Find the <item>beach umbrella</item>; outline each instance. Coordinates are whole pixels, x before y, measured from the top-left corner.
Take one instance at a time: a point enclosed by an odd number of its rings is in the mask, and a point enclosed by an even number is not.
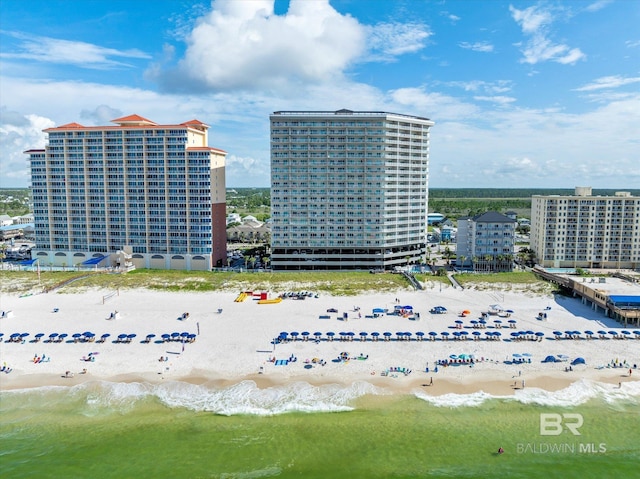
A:
[[[508,323],[512,324],[516,324],[517,322],[516,320],[510,319],[512,320],[508,320]]]
[[[152,333],[151,334],[147,334],[146,337],[148,339],[150,339],[156,337],[156,335]]]
[[[449,333],[449,332],[444,331],[446,332],[441,332],[441,334],[443,337],[443,339],[447,340],[450,334]]]
[[[478,323],[478,321],[476,320],[472,320],[469,322],[473,325],[477,325]]]
[[[295,341],[299,335],[299,332],[295,331],[294,331],[290,333],[290,335],[293,339]]]
[[[455,320],[455,323],[458,324],[463,324],[463,321],[461,320]]]
[[[510,333],[511,336],[515,338],[517,338],[521,335],[520,334],[519,332],[514,332]]]
[[[626,330],[624,330],[623,329],[622,334],[627,336],[631,335],[631,332]]]
[[[316,338],[320,338],[322,335],[322,333],[320,332],[314,332],[313,334]]]
[[[618,332],[616,331],[609,331],[609,335],[610,334],[614,336],[617,336],[618,334]]]
[[[137,336],[135,333],[132,333],[127,335],[127,340],[130,341]]]
[[[178,332],[172,332],[171,334],[171,338],[172,340],[176,340],[180,337],[180,333]]]
[[[127,337],[127,334],[122,333],[117,336],[117,340],[120,342],[124,341]]]
[[[404,332],[404,336],[405,336],[407,340],[411,340],[412,333],[410,332]]]
[[[359,333],[361,340],[362,341],[366,341],[366,336],[367,338],[368,334],[367,332],[361,332]]]
[[[428,335],[434,338],[438,335],[438,333],[433,331],[431,331],[427,334],[430,334]]]
[[[453,354],[448,357],[451,359],[458,359],[458,356],[454,354]]]
[[[38,333],[34,336],[37,338],[41,338],[45,336],[45,334],[43,333]]]
[[[64,340],[67,336],[68,338],[68,334],[66,333],[62,333],[58,335],[58,340]]]
[[[591,331],[587,330],[585,330],[585,334],[589,336],[590,337],[594,335],[595,334]]]
[[[513,353],[512,356],[518,358],[522,357],[522,355],[518,353]]]
[[[543,337],[544,335],[544,333],[542,332],[537,332],[536,331],[535,336],[539,337]]]
[[[74,339],[78,339],[83,336],[81,333],[74,333],[73,335],[72,333],[72,338]]]
[[[166,342],[170,340],[171,336],[170,334],[166,333],[162,334],[161,333],[161,338]]]
[[[355,338],[355,333],[353,332],[347,332],[346,335],[350,340],[353,340],[354,336]]]
[[[557,337],[562,336],[563,333],[560,331],[553,331],[553,334]]]
[[[392,335],[392,333],[390,332],[384,332],[383,335],[385,338],[385,340],[389,340]]]
[[[21,338],[25,338],[29,336],[29,333],[21,333],[20,336]]]
[[[497,319],[493,321],[494,323],[498,324],[502,324],[502,320]]]
[[[496,331],[494,331],[492,335],[497,337],[498,339],[501,335],[501,333]]]
[[[415,333],[417,337],[418,337],[420,341],[421,340],[423,339],[425,333],[421,331],[419,331]]]
[[[0,337],[3,337],[4,335],[4,333],[0,332]]]
[[[300,334],[306,339],[308,339],[308,337],[310,334],[310,332],[306,331],[305,331]]]
[[[522,356],[525,357],[530,357],[533,355],[529,353],[522,353]]]
[[[571,363],[571,365],[586,364],[585,359],[581,357],[577,357],[579,358],[575,358]]]
[[[20,337],[20,333],[13,333],[9,336],[10,338],[15,340],[16,338]]]
[[[482,333],[478,331],[474,331],[473,333],[472,331],[472,335],[474,335],[476,339],[480,336],[481,336]]]
[[[58,333],[52,333],[49,335],[49,339],[52,340],[58,336]]]
[[[510,309],[504,311],[511,314],[515,313],[514,312],[514,311]]]
[[[326,334],[329,340],[329,341],[333,341],[333,339],[335,335],[335,333],[333,332],[327,332]]]
[[[469,335],[468,331],[461,331],[460,330],[459,335],[464,338],[465,337]]]

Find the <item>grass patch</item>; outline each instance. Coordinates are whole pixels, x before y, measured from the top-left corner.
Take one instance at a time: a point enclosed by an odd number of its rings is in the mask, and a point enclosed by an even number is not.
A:
[[[2,285],[0,291],[7,293],[26,293],[54,287],[70,280],[76,280],[63,286],[59,291],[72,293],[89,289],[104,289],[108,290],[140,288],[178,292],[244,291],[255,290],[279,292],[307,290],[335,295],[349,296],[368,292],[372,293],[409,289],[410,285],[402,275],[394,274],[379,274],[373,275],[367,272],[279,272],[275,273],[229,272],[205,272],[139,269],[125,274],[69,272],[41,272],[40,282],[36,273],[26,272],[0,271],[0,278]]]

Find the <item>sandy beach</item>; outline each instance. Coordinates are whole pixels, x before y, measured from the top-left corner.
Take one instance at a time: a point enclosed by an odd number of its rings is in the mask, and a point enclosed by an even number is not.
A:
[[[78,293],[56,292],[23,296],[3,293],[0,298],[0,309],[8,313],[0,321],[2,340],[0,347],[0,389],[7,390],[53,385],[73,385],[92,380],[135,382],[187,381],[196,384],[227,385],[250,379],[260,387],[302,381],[314,384],[367,382],[393,392],[421,391],[426,395],[469,394],[481,391],[498,396],[509,395],[528,387],[557,391],[583,378],[617,386],[635,380],[640,373],[640,341],[630,328],[625,336],[619,324],[574,298],[509,291],[475,291],[445,287],[420,291],[405,291],[345,297],[313,296],[303,299],[287,299],[275,304],[258,304],[258,296],[249,295],[244,301],[236,301],[240,292],[174,293],[143,290],[123,290],[103,301],[111,291],[94,290]],[[482,313],[497,304],[510,311],[509,317],[487,316],[485,328],[477,328]],[[512,333],[522,331],[545,333],[541,340],[514,340]],[[393,312],[396,306],[411,306],[412,315],[382,313],[374,317],[374,308]],[[580,339],[555,339],[554,331],[581,331]],[[627,339],[598,339],[598,330],[616,331]],[[162,334],[192,334],[188,341],[164,341]],[[298,332],[297,340],[273,343],[282,332]],[[441,305],[447,309],[447,314],[430,314],[431,308]],[[561,362],[543,363],[543,358],[561,355]],[[463,359],[450,366],[437,365],[438,360],[458,361],[461,354]],[[499,340],[487,340],[486,332],[500,332]],[[571,361],[579,357],[586,361],[567,370]],[[61,341],[49,340],[53,333],[68,335]],[[411,333],[410,340],[398,340],[398,332]],[[20,341],[10,341],[11,335],[29,333]],[[612,361],[629,366],[614,368],[607,367]],[[586,330],[594,331],[596,339],[586,339]],[[84,341],[86,331],[95,335],[92,341]],[[136,335],[125,340],[117,340],[120,335]],[[537,319],[540,312],[548,314],[546,320]],[[283,292],[267,292],[270,299]],[[443,332],[449,333],[449,340],[443,340]],[[459,313],[466,310],[470,313],[460,318]],[[378,341],[374,341],[374,332],[380,333]],[[387,342],[383,332],[391,333]],[[513,329],[507,321],[516,321]]]

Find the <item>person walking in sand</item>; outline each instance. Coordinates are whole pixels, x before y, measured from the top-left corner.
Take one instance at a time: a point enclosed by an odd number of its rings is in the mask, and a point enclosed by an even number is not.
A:
[[[429,385],[432,386],[433,384],[433,376],[432,378],[431,376]]]
[[[525,387],[525,382],[526,381],[522,380],[522,389],[526,388]]]

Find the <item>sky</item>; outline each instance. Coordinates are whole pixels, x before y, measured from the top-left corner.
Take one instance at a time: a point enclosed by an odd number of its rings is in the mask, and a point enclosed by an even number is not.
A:
[[[26,150],[46,145],[45,128],[76,122],[86,126],[105,125],[119,117],[135,113],[160,124],[176,124],[195,118],[209,125],[209,145],[227,151],[227,187],[270,187],[269,114],[283,110],[353,110],[382,111],[427,117],[436,123],[431,129],[430,186],[445,188],[572,188],[576,186],[623,189],[640,188],[640,0],[561,0],[557,1],[445,0],[306,0],[127,1],[3,0],[0,12],[0,187],[27,187],[30,183]]]

